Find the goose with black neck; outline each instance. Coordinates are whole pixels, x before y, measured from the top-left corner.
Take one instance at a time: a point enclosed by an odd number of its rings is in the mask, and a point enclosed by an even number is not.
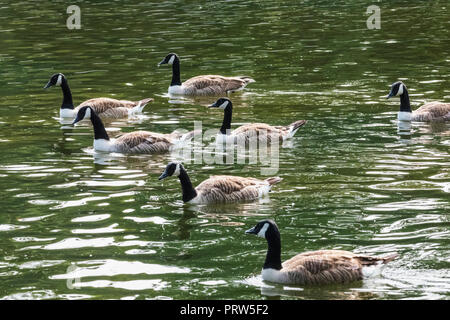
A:
[[[174,148],[178,147],[191,140],[194,135],[194,130],[185,134],[181,134],[175,131],[170,134],[163,134],[146,131],[138,131],[126,133],[115,139],[110,139],[100,118],[90,106],[83,106],[79,110],[75,120],[74,119],[73,124],[83,120],[90,120],[93,126],[94,132],[94,150],[98,151],[107,152],[132,153],[161,153],[170,151]]]
[[[356,254],[348,251],[340,250],[326,250],[312,251],[301,253],[281,263],[281,236],[277,225],[273,220],[267,219],[259,222],[252,228],[244,232],[247,234],[253,234],[258,236],[267,240],[268,248],[261,275],[264,280],[276,283],[299,285],[322,285],[340,283],[349,283],[355,281],[362,280],[366,272],[366,267],[385,264],[395,259],[399,255],[395,252],[382,257],[378,257]]]
[[[208,106],[210,108],[218,108],[224,110],[224,116],[222,125],[217,136],[217,141],[222,143],[229,142],[236,143],[240,141],[245,141],[245,144],[249,142],[251,138],[257,136],[258,142],[270,143],[275,139],[282,142],[293,137],[300,127],[306,124],[307,120],[298,120],[286,126],[274,126],[263,123],[252,123],[241,126],[231,131],[231,126],[233,107],[231,100],[227,98],[220,98],[214,103]]]
[[[403,82],[399,81],[392,84],[390,92],[386,98],[388,99],[395,96],[400,96],[400,109],[398,113],[398,121],[415,121],[420,122],[441,121],[450,121],[450,103],[434,102],[426,103],[416,110],[412,112],[411,108],[409,94],[407,88]]]
[[[252,201],[263,197],[269,193],[273,185],[279,183],[282,179],[278,177],[272,177],[264,180],[253,178],[234,176],[212,176],[204,181],[194,188],[187,172],[182,163],[172,162],[166,166],[165,170],[158,179],[161,180],[171,176],[175,176],[179,178],[182,189],[182,198],[184,202],[200,204],[213,203],[226,203],[244,201]]]
[[[76,107],[74,108],[71,91],[66,78],[61,72],[56,74],[52,75],[50,79],[44,88],[45,89],[55,86],[60,86],[63,93],[63,101],[60,110],[60,118],[75,118],[80,108],[84,106],[89,106],[100,116],[104,118],[122,118],[142,113],[143,108],[150,102],[154,100],[152,98],[148,98],[137,101],[120,100],[109,98],[95,98],[84,101]]]
[[[168,91],[169,95],[205,96],[225,94],[242,90],[250,83],[255,82],[255,80],[247,76],[242,76],[228,77],[217,75],[202,75],[191,78],[181,83],[180,68],[180,60],[177,54],[173,53],[169,53],[158,65],[158,66],[166,64],[172,65],[172,79]]]

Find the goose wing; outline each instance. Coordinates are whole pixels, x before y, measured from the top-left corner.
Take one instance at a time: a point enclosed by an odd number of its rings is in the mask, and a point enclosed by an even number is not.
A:
[[[224,93],[231,91],[235,91],[243,89],[248,83],[254,82],[254,80],[248,77],[226,77],[218,75],[203,75],[201,76],[197,76],[189,79],[184,82],[183,83],[186,93],[210,95]]]
[[[432,118],[431,119],[441,118],[445,118],[446,120],[450,120],[450,103],[432,102],[431,102],[422,106],[416,110],[414,112],[415,115],[426,114],[430,114],[428,115]]]
[[[245,138],[246,142],[253,137],[258,137],[258,139],[263,140],[267,139],[268,142],[270,142],[274,139],[282,140],[283,130],[284,127],[277,127],[273,126],[263,123],[254,123],[250,124],[247,124],[239,127],[233,130],[231,134],[239,138]]]
[[[103,117],[116,118],[124,117],[128,115],[129,110],[139,105],[143,108],[146,104],[153,100],[152,98],[149,98],[138,101],[119,100],[110,98],[94,98],[85,101],[78,106],[77,105],[77,109],[87,105],[91,106],[98,115]]]
[[[137,131],[135,132],[127,133],[117,138],[115,142],[119,151],[123,152],[138,153],[151,153],[164,152],[169,150],[173,143],[172,139],[170,136],[162,134],[145,131]]]
[[[290,280],[299,284],[319,284],[344,283],[362,279],[362,265],[357,256],[351,252],[339,250],[321,250],[311,252],[301,253],[286,261],[282,265],[282,272],[287,274]]]
[[[225,202],[247,200],[252,200],[259,197],[260,188],[269,187],[269,183],[263,180],[252,178],[248,178],[233,176],[211,176],[210,178],[204,181],[195,188],[200,198],[208,202]]]

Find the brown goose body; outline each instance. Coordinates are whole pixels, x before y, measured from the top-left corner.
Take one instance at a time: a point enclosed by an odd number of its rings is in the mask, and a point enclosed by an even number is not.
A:
[[[80,108],[84,106],[90,106],[96,113],[98,115],[103,118],[111,118],[115,119],[120,118],[127,117],[132,109],[138,106],[142,108],[154,99],[148,98],[138,101],[119,100],[110,98],[94,98],[85,101],[75,108],[76,114]]]
[[[252,78],[244,76],[232,77],[228,77],[217,75],[201,75],[189,79],[182,83],[182,88],[185,95],[191,95],[208,96],[225,94],[242,90],[250,83],[255,82]]]
[[[293,136],[297,130],[307,122],[306,120],[299,120],[287,126],[273,126],[263,123],[254,123],[241,126],[232,131],[230,135],[236,137],[233,139],[237,140],[244,139],[248,143],[252,138],[257,137],[259,142],[266,142],[270,144],[272,141],[277,140],[281,142]]]
[[[115,152],[128,153],[161,153],[169,151],[174,145],[176,141],[180,139],[182,135],[174,134],[163,134],[146,131],[135,131],[120,136],[114,140],[114,146]]]
[[[278,177],[269,178],[265,180],[235,176],[222,176],[211,176],[209,179],[205,180],[196,187],[197,197],[190,201],[197,203],[228,202],[250,201],[255,200],[265,195],[270,192],[271,186],[281,181],[282,179]]]
[[[337,283],[348,283],[363,279],[363,267],[374,265],[383,264],[393,260],[397,256],[396,254],[384,257],[375,257],[356,254],[348,251],[338,250],[320,250],[301,253],[289,259],[282,263],[282,268],[279,272],[278,278],[285,283],[304,285],[321,285]]]
[[[411,121],[419,121],[423,122],[438,121],[450,121],[450,103],[435,102],[431,102],[424,105],[412,112]]]
[[[381,257],[376,257],[363,255],[341,250],[325,250],[313,251],[301,253],[281,263],[281,237],[277,225],[273,220],[267,219],[259,222],[252,228],[246,231],[247,234],[253,234],[266,239],[268,244],[268,248],[264,265],[261,274],[263,279],[267,281],[284,284],[305,285],[319,285],[343,283],[347,283],[363,279],[363,268],[368,266],[384,264],[394,260],[398,255],[394,253]]]

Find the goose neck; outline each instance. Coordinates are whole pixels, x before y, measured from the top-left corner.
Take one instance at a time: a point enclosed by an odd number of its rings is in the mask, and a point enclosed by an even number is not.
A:
[[[179,179],[182,187],[182,192],[183,202],[187,202],[191,200],[197,196],[197,193],[192,184],[188,175],[186,171],[182,166],[180,169]]]
[[[63,101],[61,107],[61,109],[74,109],[72,98],[71,91],[68,84],[67,80],[64,78],[63,78],[61,83],[61,87],[63,92]]]

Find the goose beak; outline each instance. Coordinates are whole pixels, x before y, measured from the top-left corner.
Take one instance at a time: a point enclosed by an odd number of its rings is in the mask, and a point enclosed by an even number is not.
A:
[[[388,99],[394,96],[394,93],[393,95],[392,90],[386,97],[386,99]]]
[[[158,179],[158,180],[162,180],[168,177],[169,176],[166,171],[164,172],[163,172],[159,178]]]
[[[255,227],[252,228],[245,231],[246,234],[257,234],[255,230]]]
[[[216,102],[212,104],[207,106],[209,108],[219,107],[217,106],[217,102]]]
[[[49,81],[44,87],[44,89],[46,89],[52,86],[51,82]]]
[[[167,63],[164,58],[161,62],[159,62],[157,66],[159,67],[160,66],[164,64],[168,64]]]
[[[78,114],[77,116],[73,122],[72,121],[72,125],[74,125],[78,122],[82,120],[82,119]]]

